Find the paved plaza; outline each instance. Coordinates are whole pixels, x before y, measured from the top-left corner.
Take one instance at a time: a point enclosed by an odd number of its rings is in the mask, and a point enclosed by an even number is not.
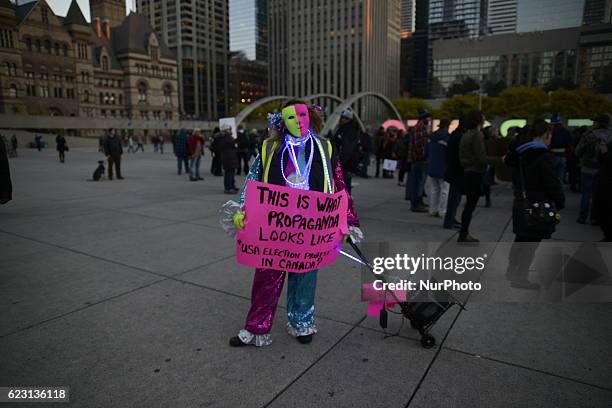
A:
[[[10,161],[14,188],[13,201],[0,207],[0,386],[70,386],[71,407],[498,407],[612,407],[612,304],[522,303],[469,303],[466,310],[451,309],[433,330],[439,345],[428,350],[421,348],[418,334],[405,325],[400,336],[385,338],[376,319],[366,317],[366,305],[360,301],[361,270],[355,262],[342,258],[319,272],[317,295],[317,322],[319,330],[311,345],[301,345],[285,333],[285,300],[282,296],[273,331],[274,345],[264,348],[230,348],[227,340],[241,328],[249,305],[252,270],[236,264],[232,239],[218,225],[218,208],[231,196],[223,195],[222,179],[209,174],[210,157],[206,155],[202,168],[205,181],[190,183],[185,175],[179,177],[171,150],[162,156],[149,152],[123,156],[123,180],[88,182],[101,155],[93,149],[71,149],[64,165],[58,162],[56,151],[20,149],[20,156]],[[440,220],[424,214],[411,213],[396,180],[355,179],[354,200],[367,240],[439,242],[456,238],[455,231],[442,229]],[[511,193],[508,185],[494,186],[493,208],[478,207],[472,226],[473,235],[488,242],[513,240],[510,222]],[[579,196],[568,193],[568,206],[554,239],[561,241],[591,241],[601,239],[600,229],[575,223]],[[390,316],[391,330],[398,324],[396,316]]]

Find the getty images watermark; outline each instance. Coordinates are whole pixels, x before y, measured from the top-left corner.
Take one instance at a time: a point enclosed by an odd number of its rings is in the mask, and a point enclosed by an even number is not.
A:
[[[375,257],[372,261],[373,271],[375,275],[380,275],[387,271],[402,272],[412,275],[419,271],[430,272],[436,271],[453,272],[458,275],[462,275],[466,272],[482,272],[485,267],[488,254],[476,257],[466,256],[459,257],[427,256],[423,254],[417,257],[406,254],[397,254],[391,257]],[[413,291],[417,290],[438,291],[442,290],[465,291],[478,291],[482,289],[482,284],[471,280],[462,283],[452,279],[445,279],[441,281],[422,279],[416,281],[405,279],[393,282],[387,282],[381,279],[377,279],[372,282],[374,289],[379,291],[390,290],[406,290]]]
[[[363,242],[361,250],[371,266],[362,268],[362,297],[373,292],[380,294],[396,291],[405,291],[409,302],[411,292],[423,291],[437,293],[445,291],[462,300],[469,296],[471,302],[487,302],[554,303],[558,302],[581,303],[612,303],[612,247],[611,243],[558,241],[533,242],[481,242],[476,245],[465,245],[451,241],[436,242],[420,241],[402,242]]]

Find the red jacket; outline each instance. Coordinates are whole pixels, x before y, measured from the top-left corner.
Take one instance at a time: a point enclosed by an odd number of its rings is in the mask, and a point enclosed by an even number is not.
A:
[[[196,151],[198,142],[200,143],[200,149],[202,149],[204,145],[204,140],[202,136],[195,133],[192,133],[189,137],[187,142],[188,146],[188,153],[191,158],[193,156],[198,152]]]

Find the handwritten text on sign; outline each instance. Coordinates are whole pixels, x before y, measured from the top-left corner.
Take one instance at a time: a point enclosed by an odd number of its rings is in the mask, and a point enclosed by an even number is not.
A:
[[[246,226],[237,233],[237,259],[240,264],[258,268],[265,268],[299,273],[314,270],[331,263],[336,259],[342,243],[343,235],[348,234],[347,221],[348,197],[345,191],[333,194],[289,188],[250,180],[247,184],[244,207]]]

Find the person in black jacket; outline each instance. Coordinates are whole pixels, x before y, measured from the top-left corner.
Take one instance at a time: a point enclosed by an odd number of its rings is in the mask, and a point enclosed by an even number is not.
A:
[[[447,168],[444,177],[445,181],[450,184],[446,212],[444,219],[443,226],[446,229],[459,229],[461,225],[456,219],[457,209],[459,206],[463,192],[463,175],[464,171],[460,161],[459,148],[462,136],[464,132],[464,119],[460,117],[458,126],[451,134],[449,138],[447,152]]]
[[[7,152],[6,146],[4,142],[0,138],[0,204],[5,204],[12,199],[12,186],[10,174],[10,169]]]
[[[333,136],[332,141],[338,152],[342,168],[347,192],[351,196],[351,188],[352,176],[358,172],[359,165],[362,160],[362,155],[360,149],[361,130],[359,125],[354,116],[354,113],[349,107],[340,114],[340,123]]]
[[[509,266],[506,275],[511,282],[512,287],[527,289],[539,289],[539,285],[528,280],[529,268],[537,248],[536,244],[524,244],[528,242],[536,243],[549,238],[554,231],[554,227],[548,231],[535,231],[524,224],[522,214],[522,193],[524,189],[526,198],[531,202],[553,202],[558,210],[564,209],[565,199],[561,183],[555,170],[555,157],[549,149],[551,134],[549,126],[543,119],[538,119],[533,122],[528,133],[531,141],[520,144],[520,140],[511,146],[509,153],[504,158],[505,164],[512,168],[514,197],[513,214],[513,231],[515,235],[514,243],[510,252]]]
[[[220,156],[220,158],[224,172],[224,194],[234,194],[240,191],[236,188],[235,181],[236,170],[240,167],[239,157],[237,151],[237,140],[232,137],[232,129],[228,125],[224,124],[221,127],[221,132],[222,136],[216,139],[214,149]]]
[[[223,137],[223,133],[220,131],[219,127],[215,127],[213,131],[211,143],[209,149],[211,152],[212,159],[211,164],[211,173],[215,176],[219,176],[223,175],[222,167],[221,154],[217,149],[217,145],[216,141],[222,137]]]
[[[104,150],[106,156],[108,160],[108,176],[109,180],[113,180],[113,164],[115,167],[116,172],[117,176],[117,179],[123,179],[121,172],[121,157],[123,152],[121,140],[116,135],[115,130],[110,128],[105,139]]]
[[[58,151],[59,155],[59,159],[61,163],[65,163],[65,152],[68,151],[68,147],[67,142],[64,136],[60,135],[56,136],[56,150]]]
[[[243,127],[239,127],[237,134],[237,153],[239,161],[237,169],[237,175],[241,175],[241,166],[244,170],[244,174],[247,175],[250,167],[249,163],[250,157],[250,142],[249,137]]]
[[[599,154],[599,159],[600,169],[598,175],[598,181],[594,195],[595,199],[593,205],[593,209],[595,217],[599,221],[604,237],[601,242],[612,242],[612,140],[609,144],[602,143],[598,146]]]

